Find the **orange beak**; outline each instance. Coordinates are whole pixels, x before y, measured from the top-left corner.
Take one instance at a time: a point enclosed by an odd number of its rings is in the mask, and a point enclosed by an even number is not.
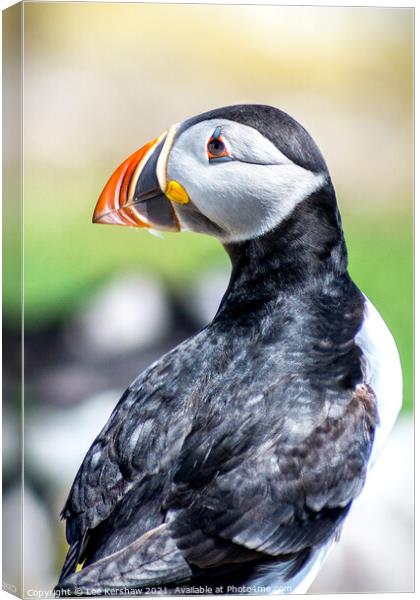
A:
[[[121,225],[156,229],[170,231],[180,231],[180,226],[172,205],[159,186],[156,169],[158,160],[166,135],[165,134],[148,143],[135,152],[118,167],[106,184],[97,202],[93,216],[93,223]]]

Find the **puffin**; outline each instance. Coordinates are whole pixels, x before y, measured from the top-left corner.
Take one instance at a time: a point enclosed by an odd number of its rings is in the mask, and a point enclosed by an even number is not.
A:
[[[285,112],[271,106],[243,104],[214,109],[176,124],[134,153],[118,167],[105,186],[96,205],[92,222],[171,232],[190,231],[214,236],[223,246],[232,261],[231,279],[212,322],[151,365],[130,384],[82,461],[62,512],[69,548],[56,589],[88,596],[107,593],[212,594],[306,592],[338,539],[342,526],[397,418],[402,403],[402,380],[399,356],[392,334],[371,302],[349,276],[346,246],[332,180],[321,152],[305,128]]]

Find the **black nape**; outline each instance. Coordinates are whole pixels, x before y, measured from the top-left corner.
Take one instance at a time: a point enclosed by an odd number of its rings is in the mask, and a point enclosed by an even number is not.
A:
[[[347,252],[332,183],[329,179],[322,188],[296,206],[291,215],[275,228],[258,238],[241,242],[225,244],[225,247],[232,261],[232,273],[230,283],[222,303],[246,296],[248,300],[254,298],[271,299],[282,292],[293,292],[318,286],[326,286],[333,285],[347,278]]]

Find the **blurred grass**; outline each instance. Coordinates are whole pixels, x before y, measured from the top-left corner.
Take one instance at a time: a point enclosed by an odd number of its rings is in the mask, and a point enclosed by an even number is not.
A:
[[[413,220],[411,214],[378,212],[372,213],[360,212],[356,211],[351,215],[344,215],[343,224],[349,252],[349,269],[353,279],[370,300],[374,303],[392,332],[399,350],[403,369],[404,387],[404,410],[412,410],[413,404],[413,292]]]

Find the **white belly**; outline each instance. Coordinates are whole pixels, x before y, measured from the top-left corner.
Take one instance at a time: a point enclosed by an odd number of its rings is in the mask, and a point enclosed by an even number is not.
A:
[[[402,374],[399,354],[393,337],[379,313],[370,301],[366,298],[365,319],[363,325],[356,337],[356,343],[361,349],[365,358],[365,365],[366,369],[365,380],[373,390],[376,396],[379,418],[379,424],[376,429],[373,448],[369,464],[369,469],[373,466],[385,444],[400,411],[402,403]]]

